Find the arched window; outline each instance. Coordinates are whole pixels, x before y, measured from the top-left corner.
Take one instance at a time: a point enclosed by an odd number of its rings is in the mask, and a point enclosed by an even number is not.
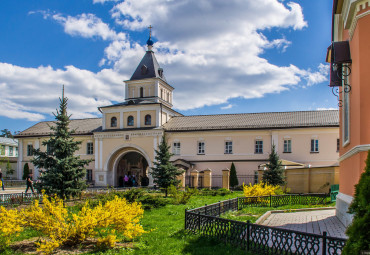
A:
[[[144,89],[142,86],[140,89],[140,97],[144,97]]]
[[[149,114],[145,116],[145,125],[151,125],[151,114],[150,116]]]
[[[133,116],[129,116],[127,119],[127,126],[134,126],[134,117]]]
[[[111,120],[111,127],[117,127],[117,118],[116,117],[112,117]]]

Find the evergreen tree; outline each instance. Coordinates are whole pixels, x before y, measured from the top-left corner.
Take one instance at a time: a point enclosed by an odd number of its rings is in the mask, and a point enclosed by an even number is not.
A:
[[[271,185],[284,185],[285,183],[284,170],[278,155],[275,150],[275,146],[273,143],[272,147],[271,152],[269,155],[269,162],[266,164],[267,170],[263,171],[262,181]]]
[[[165,195],[167,198],[168,188],[172,185],[176,186],[181,182],[177,178],[177,176],[183,173],[183,172],[173,165],[170,161],[172,155],[169,151],[170,146],[168,146],[166,140],[165,135],[163,135],[161,143],[159,146],[158,150],[155,150],[156,154],[155,158],[154,167],[153,166],[151,174],[153,178],[155,183],[161,188],[165,189]]]
[[[41,170],[40,171],[39,183],[37,189],[40,190],[45,190],[46,194],[50,195],[55,194],[62,198],[79,195],[78,194],[87,187],[84,179],[86,175],[86,170],[84,167],[92,160],[81,160],[79,156],[74,156],[74,153],[79,149],[80,141],[75,141],[71,135],[76,131],[69,129],[70,118],[67,114],[67,103],[68,99],[64,97],[64,86],[63,91],[62,98],[59,98],[60,102],[59,110],[57,110],[57,114],[54,114],[56,121],[54,126],[49,126],[53,133],[48,140],[41,143],[48,148],[46,152],[39,151],[40,149],[34,150],[34,156],[32,163]]]
[[[229,183],[230,187],[234,188],[235,187],[239,185],[238,179],[237,176],[236,169],[234,163],[232,163],[230,170],[230,176]]]
[[[22,179],[25,180],[26,180],[27,177],[30,173],[30,171],[28,163],[27,162],[24,166]]]
[[[369,251],[370,249],[370,186],[370,150],[368,153],[365,169],[360,178],[359,183],[355,187],[355,193],[353,201],[349,209],[349,213],[355,214],[351,225],[347,229],[346,233],[349,238],[347,242],[343,251],[343,254],[361,254],[361,251]]]

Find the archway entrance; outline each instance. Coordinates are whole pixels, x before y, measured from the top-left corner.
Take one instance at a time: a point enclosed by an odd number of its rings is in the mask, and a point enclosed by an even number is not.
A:
[[[149,171],[148,163],[144,156],[140,153],[131,151],[125,154],[118,162],[116,172],[117,170],[118,186],[121,187],[144,186],[149,186],[148,169]]]

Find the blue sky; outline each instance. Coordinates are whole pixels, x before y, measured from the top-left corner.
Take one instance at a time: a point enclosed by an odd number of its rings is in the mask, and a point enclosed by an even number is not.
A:
[[[331,0],[304,0],[300,1],[256,0],[183,0],[177,1],[155,0],[128,0],[124,1],[98,0],[60,1],[56,0],[1,0],[0,5],[0,83],[0,129],[6,128],[15,131],[21,131],[40,121],[52,120],[61,92],[61,87],[64,83],[69,101],[69,111],[73,118],[99,117],[98,106],[124,101],[124,80],[129,79],[146,50],[145,43],[148,37],[148,26],[153,25],[154,51],[169,83],[174,87],[174,108],[186,115],[330,109],[337,109],[337,103],[328,86],[327,66],[324,62],[327,47],[330,43],[331,33]]]

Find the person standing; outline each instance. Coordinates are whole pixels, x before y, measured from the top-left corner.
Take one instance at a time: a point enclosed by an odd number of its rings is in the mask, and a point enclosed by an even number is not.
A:
[[[2,189],[2,190],[6,190],[4,188],[4,184],[3,175],[0,167],[0,178]]]
[[[28,190],[30,187],[33,194],[34,192],[32,177],[32,174],[29,174],[26,180],[27,187],[25,192],[26,194]]]

